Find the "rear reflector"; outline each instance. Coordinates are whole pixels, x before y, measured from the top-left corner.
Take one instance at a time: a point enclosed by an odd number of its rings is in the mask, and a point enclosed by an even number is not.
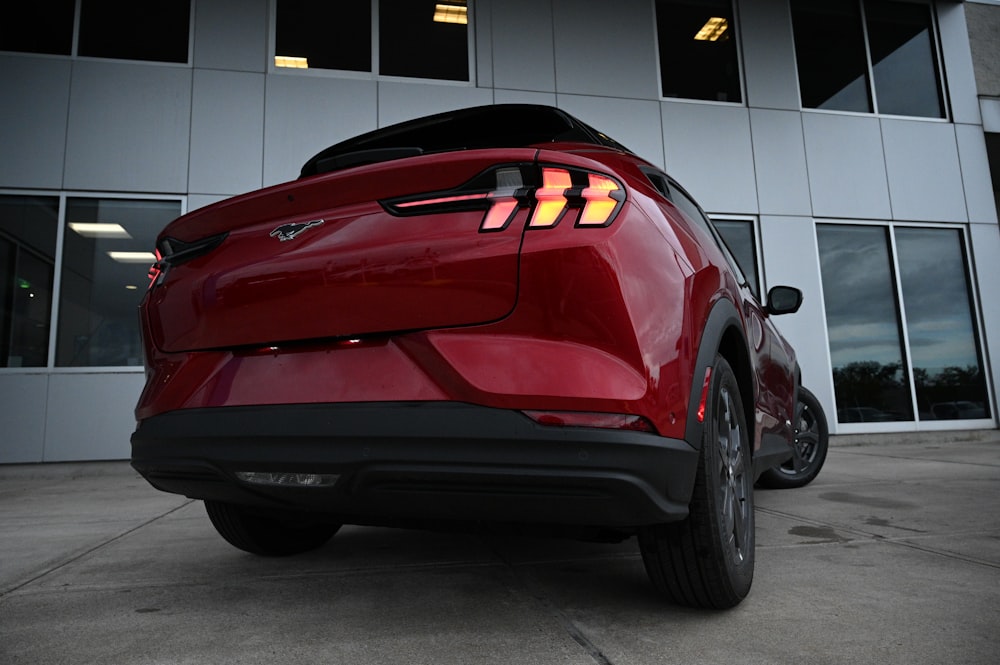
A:
[[[268,486],[297,487],[329,487],[334,485],[340,477],[335,474],[323,474],[253,471],[239,471],[234,473],[238,479],[249,484]]]
[[[649,420],[642,416],[631,414],[559,411],[543,411],[527,410],[522,412],[539,424],[549,426],[586,427],[606,429],[614,429],[655,433],[656,429]]]

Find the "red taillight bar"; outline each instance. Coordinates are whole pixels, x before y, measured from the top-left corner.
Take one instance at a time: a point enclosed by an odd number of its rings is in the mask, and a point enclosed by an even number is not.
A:
[[[612,177],[581,169],[554,165],[539,166],[523,164],[498,166],[481,174],[465,185],[450,192],[437,192],[383,202],[387,210],[400,216],[478,210],[486,210],[479,227],[479,232],[493,232],[505,230],[521,209],[530,209],[527,225],[528,229],[552,229],[568,216],[574,216],[574,225],[578,227],[606,227],[613,222],[624,203],[626,196],[624,188]]]

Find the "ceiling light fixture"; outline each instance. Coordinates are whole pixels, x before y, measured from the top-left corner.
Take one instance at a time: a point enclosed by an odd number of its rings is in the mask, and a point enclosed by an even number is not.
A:
[[[275,57],[275,67],[288,68],[297,68],[308,69],[308,59],[305,57],[283,56],[277,55]]]
[[[468,24],[467,10],[467,6],[453,4],[439,3],[435,5],[434,22],[458,24]]]
[[[126,264],[136,263],[151,264],[156,262],[156,256],[152,252],[134,251],[108,251],[107,253],[110,258],[120,263],[128,263]]]
[[[93,238],[108,238],[131,239],[132,237],[123,226],[116,223],[82,222],[69,222],[68,225],[71,230],[84,237]]]
[[[695,40],[702,41],[718,41],[726,32],[728,28],[728,19],[719,17],[711,17],[694,37]]]

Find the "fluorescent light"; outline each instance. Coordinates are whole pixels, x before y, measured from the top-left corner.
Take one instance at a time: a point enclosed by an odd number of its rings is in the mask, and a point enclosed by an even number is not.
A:
[[[728,29],[728,19],[719,17],[711,17],[694,37],[695,40],[702,41],[718,41]]]
[[[292,68],[301,68],[305,69],[308,68],[308,61],[306,57],[283,56],[277,55],[275,57],[275,67]]]
[[[108,251],[107,253],[110,258],[121,263],[140,263],[151,264],[156,262],[156,256],[152,252],[130,251]]]
[[[467,11],[467,7],[462,5],[439,3],[435,5],[434,22],[461,24],[468,24]]]
[[[70,222],[68,225],[71,230],[84,237],[97,238],[108,238],[131,239],[132,237],[123,226],[116,223],[110,223]]]

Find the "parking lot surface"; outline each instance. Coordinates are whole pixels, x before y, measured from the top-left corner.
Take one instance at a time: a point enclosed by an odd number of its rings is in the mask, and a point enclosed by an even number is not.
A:
[[[754,584],[748,599],[731,611],[709,612],[669,605],[648,584],[635,539],[616,544],[596,544],[480,529],[455,533],[346,526],[321,550],[290,558],[259,558],[234,549],[215,533],[200,502],[155,491],[124,462],[0,466],[0,664],[69,663],[349,663],[574,665],[611,664],[825,663],[996,664],[1000,650],[1000,431],[886,439],[833,441],[824,470],[813,484],[796,490],[757,490],[757,560]]]

